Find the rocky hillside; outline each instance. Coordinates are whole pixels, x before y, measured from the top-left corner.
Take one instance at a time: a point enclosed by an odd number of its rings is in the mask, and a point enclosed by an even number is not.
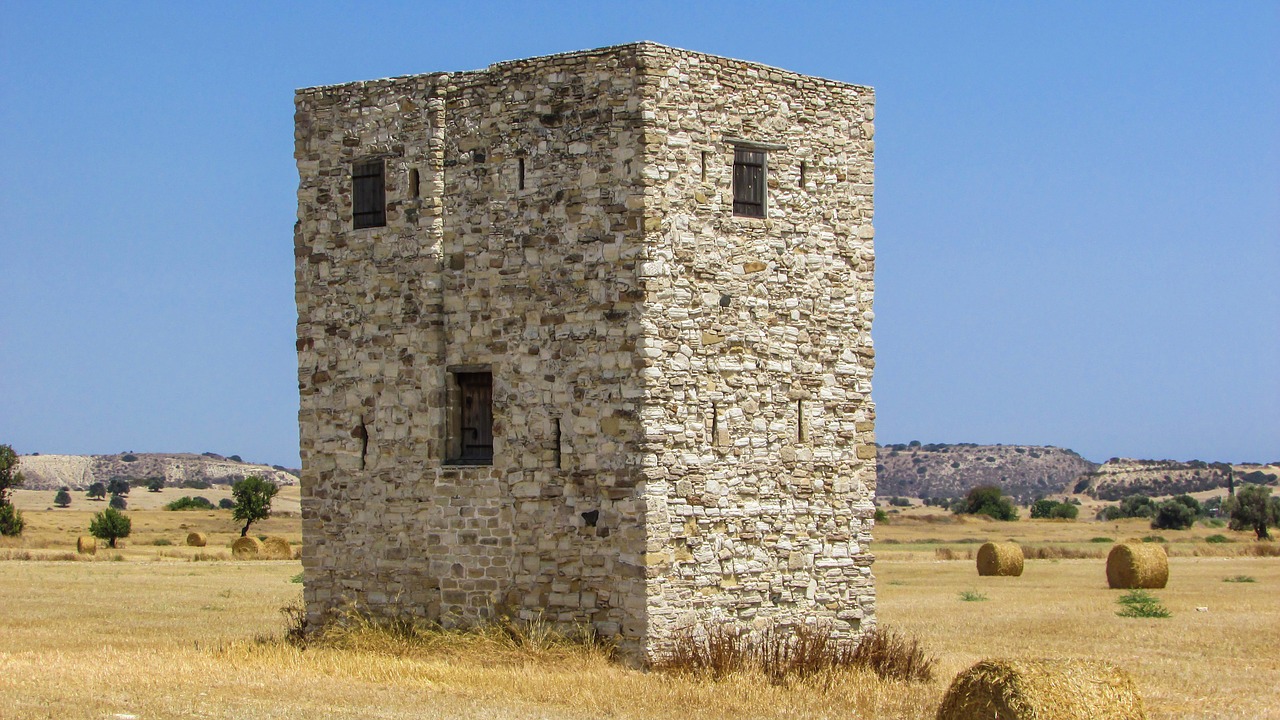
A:
[[[238,458],[227,458],[211,453],[203,454],[124,453],[113,455],[21,455],[18,468],[25,478],[24,489],[55,489],[65,486],[75,490],[84,490],[96,481],[106,483],[113,477],[142,482],[155,477],[163,477],[167,486],[198,485],[202,483],[229,484],[251,475],[257,475],[278,485],[292,485],[298,482],[297,474],[285,468],[240,462]]]
[[[1196,460],[1185,462],[1165,460],[1141,460],[1121,458],[1112,458],[1095,470],[1080,476],[1073,489],[1079,493],[1085,493],[1099,500],[1119,500],[1129,495],[1138,494],[1152,497],[1205,491],[1228,487],[1228,468],[1232,469],[1235,484],[1249,483],[1275,485],[1280,474],[1280,465],[1237,465],[1233,467],[1223,463],[1208,463]]]
[[[1080,475],[1093,472],[1098,466],[1070,450],[1047,446],[952,444],[913,444],[883,445],[878,448],[877,495],[883,497],[898,496],[921,497],[961,497],[977,485],[998,485],[1007,493],[1024,502],[1043,496],[1070,492]]]

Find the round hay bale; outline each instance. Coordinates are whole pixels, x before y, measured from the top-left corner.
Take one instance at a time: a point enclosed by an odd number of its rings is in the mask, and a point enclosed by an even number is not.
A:
[[[996,543],[988,542],[980,547],[976,559],[979,576],[1008,576],[1017,577],[1022,574],[1024,566],[1024,555],[1020,546],[1015,543]]]
[[[207,544],[207,538],[204,533],[192,532],[188,534],[185,545],[193,547],[205,547]]]
[[[263,544],[262,555],[264,559],[286,560],[293,558],[293,550],[289,543],[285,538],[277,536],[269,536],[261,543]]]
[[[254,537],[246,536],[236,539],[232,545],[232,553],[235,559],[245,560],[254,559],[259,559],[262,555],[264,547],[263,542]]]
[[[1167,554],[1163,546],[1157,543],[1120,543],[1112,548],[1107,558],[1106,571],[1109,587],[1115,589],[1156,589],[1166,587],[1168,579],[1168,563]]]
[[[1017,660],[990,659],[981,661],[958,675],[947,690],[936,716],[937,720],[1031,720],[1037,718],[1053,718],[1057,720],[1146,720],[1143,703],[1128,673],[1108,663],[1093,660],[1051,659]]]
[[[97,544],[96,538],[92,536],[80,536],[77,540],[77,552],[80,554],[96,554]]]

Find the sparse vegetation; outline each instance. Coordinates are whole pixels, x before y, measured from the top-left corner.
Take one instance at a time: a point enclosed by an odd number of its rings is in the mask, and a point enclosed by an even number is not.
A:
[[[1223,534],[1213,534],[1205,537],[1205,542],[1209,543],[1218,544],[1235,542]]]
[[[1223,579],[1224,582],[1233,583],[1255,583],[1256,579],[1252,576],[1248,575],[1237,575],[1229,577]]]
[[[1061,502],[1048,499],[1041,499],[1033,503],[1030,509],[1030,517],[1034,519],[1069,519],[1073,520],[1077,518],[1079,510],[1078,506],[1069,502]]]
[[[985,594],[975,591],[967,590],[959,593],[959,599],[964,602],[979,602],[988,600],[988,598]]]

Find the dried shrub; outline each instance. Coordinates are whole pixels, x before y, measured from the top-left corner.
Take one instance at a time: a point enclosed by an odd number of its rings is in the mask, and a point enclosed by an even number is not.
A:
[[[828,624],[814,623],[791,626],[772,625],[751,632],[728,621],[684,629],[674,637],[666,656],[654,666],[657,670],[718,680],[737,673],[758,672],[776,685],[819,678],[828,685],[839,672],[870,670],[882,678],[924,682],[932,679],[934,659],[927,655],[916,640],[886,629],[873,628],[864,633],[856,645],[836,635]]]

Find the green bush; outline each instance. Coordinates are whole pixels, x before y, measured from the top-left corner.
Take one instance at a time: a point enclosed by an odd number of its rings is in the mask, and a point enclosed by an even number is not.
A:
[[[185,496],[166,504],[165,509],[170,511],[201,510],[211,510],[215,509],[215,505],[206,498],[202,496]]]
[[[1141,538],[1144,543],[1168,543],[1167,539],[1162,536],[1156,535],[1148,535]]]
[[[1204,542],[1217,544],[1224,543],[1230,543],[1234,541],[1222,534],[1215,534],[1206,537]]]
[[[1114,543],[1114,539],[1109,537],[1099,536],[1090,539],[1090,543]]]
[[[1158,598],[1142,590],[1133,590],[1116,601],[1124,607],[1116,614],[1122,617],[1149,618],[1167,618],[1171,616],[1171,612],[1159,602]]]
[[[25,522],[21,512],[11,504],[6,504],[0,505],[0,535],[7,536],[17,536],[21,534],[25,526]]]
[[[209,481],[201,479],[187,479],[180,486],[187,489],[209,489],[212,485]]]
[[[988,597],[984,594],[974,591],[962,591],[959,595],[959,600],[966,602],[979,602],[988,600]]]
[[[1152,529],[1183,530],[1190,528],[1197,518],[1198,502],[1195,509],[1178,498],[1185,497],[1192,502],[1196,502],[1187,496],[1181,496],[1158,504],[1150,525]]]
[[[874,520],[877,522],[887,522],[888,518],[887,513],[883,509],[877,508],[874,514]]]
[[[235,509],[235,501],[229,498],[221,498],[218,504],[218,509]]]
[[[1230,577],[1224,578],[1223,582],[1234,583],[1254,583],[1257,581],[1254,577],[1247,575],[1238,575]]]
[[[1010,498],[1003,495],[1001,490],[998,486],[986,485],[972,488],[963,502],[963,508],[960,512],[967,514],[981,514],[1003,521],[1012,521],[1017,519],[1017,512]]]
[[[170,546],[174,545],[173,541],[166,538],[161,538],[153,541],[152,544],[154,546]]]
[[[71,504],[72,500],[70,493],[68,492],[68,488],[64,487],[59,490],[55,496],[54,501],[55,505],[61,508],[66,508]]]
[[[127,509],[127,501],[122,495],[112,495],[108,504],[110,508],[117,510],[123,510]]]
[[[118,539],[128,537],[131,532],[131,520],[127,516],[113,508],[109,508],[93,516],[89,528],[90,534],[99,539],[107,541],[110,547],[115,548]]]

